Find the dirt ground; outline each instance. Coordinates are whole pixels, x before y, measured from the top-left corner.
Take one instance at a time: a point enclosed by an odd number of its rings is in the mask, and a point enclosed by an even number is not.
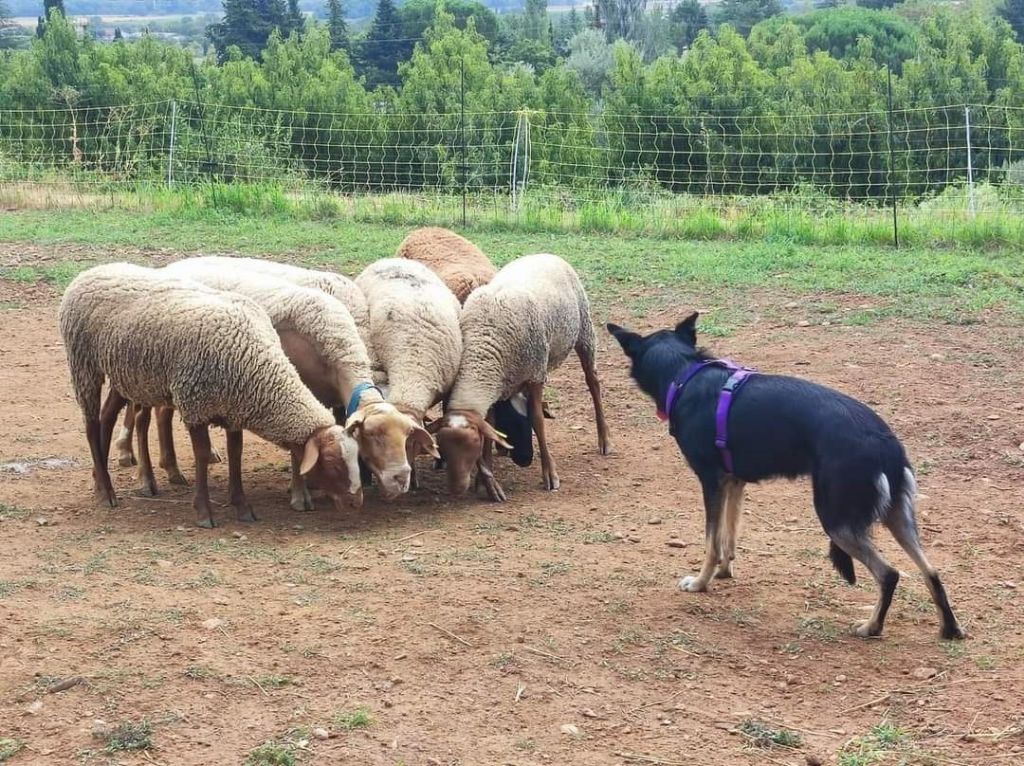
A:
[[[876,596],[871,579],[851,589],[832,572],[805,482],[750,486],[734,581],[717,582],[707,594],[683,594],[675,581],[699,566],[703,523],[698,487],[650,404],[632,388],[619,350],[602,331],[599,365],[617,453],[601,458],[582,374],[572,360],[554,375],[549,433],[563,485],[555,494],[540,489],[540,469],[498,464],[509,502],[448,501],[441,475],[422,465],[424,489],[389,505],[369,492],[364,510],[344,516],[327,507],[301,515],[287,508],[287,455],[253,437],[246,438],[246,482],[259,522],[240,525],[221,507],[216,531],[194,528],[189,489],[162,484],[157,499],[132,497],[132,469],[112,469],[122,504],[115,511],[93,504],[88,452],[55,322],[58,294],[49,287],[0,281],[0,735],[24,743],[11,763],[242,764],[263,743],[267,763],[338,764],[596,764],[1007,764],[1024,762],[1024,546],[1024,382],[1021,329],[993,315],[972,326],[925,325],[887,319],[865,326],[821,325],[797,295],[780,319],[776,296],[743,296],[751,320],[730,337],[708,339],[712,349],[767,370],[803,375],[840,388],[875,406],[905,441],[919,472],[924,543],[971,638],[964,643],[944,643],[922,580],[889,537],[879,535],[885,555],[905,573],[881,640],[853,639],[848,627],[868,614]],[[597,311],[642,328],[670,325],[678,317],[658,309],[637,320],[628,296]],[[149,750],[117,749],[132,743],[103,737],[114,726],[144,719],[151,725]],[[790,746],[759,747],[751,733],[794,731]],[[226,467],[217,465],[211,478],[215,500],[225,501]],[[192,470],[187,438],[177,434],[184,471]],[[697,295],[672,295],[674,305],[701,307]],[[843,295],[838,312],[867,299]],[[53,686],[76,676],[83,682],[58,692]]]

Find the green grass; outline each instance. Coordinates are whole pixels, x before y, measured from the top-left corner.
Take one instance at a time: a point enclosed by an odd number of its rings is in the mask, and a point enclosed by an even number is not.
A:
[[[105,735],[106,745],[106,750],[111,753],[122,751],[148,750],[153,747],[152,738],[153,727],[150,722],[144,719],[136,722],[127,721],[120,724]]]
[[[0,763],[4,763],[20,752],[25,746],[24,742],[15,738],[0,737]]]
[[[833,241],[827,236],[784,236],[763,227],[747,239],[710,239],[699,242],[637,229],[613,238],[604,232],[548,230],[472,218],[466,232],[499,264],[529,252],[549,250],[568,258],[598,297],[620,297],[626,290],[666,290],[666,306],[683,310],[686,300],[728,298],[729,291],[756,288],[775,293],[849,293],[886,298],[885,313],[957,323],[973,322],[982,311],[999,307],[1024,316],[1024,262],[1016,248],[999,246],[1000,239],[986,240],[981,248],[954,238],[941,247],[925,237],[908,237],[908,245],[898,250],[876,240]],[[40,245],[83,244],[97,247],[97,258],[125,258],[117,249],[129,249],[128,258],[146,260],[137,247],[166,248],[185,253],[218,251],[290,259],[312,265],[328,265],[351,275],[370,261],[392,254],[413,223],[382,223],[377,219],[310,217],[306,209],[291,203],[281,205],[270,191],[264,203],[246,202],[243,188],[216,207],[193,204],[149,204],[126,215],[124,209],[29,210],[0,217],[0,241],[33,242]],[[46,281],[60,288],[90,263],[60,261],[39,267],[31,266],[0,272],[9,279]],[[712,317],[710,327],[717,335],[731,331],[732,316]],[[849,321],[854,324],[871,321],[874,314],[857,314]],[[808,219],[806,226],[829,227],[828,220]],[[700,231],[682,232],[682,236],[701,237]]]
[[[294,766],[296,759],[294,753],[294,745],[290,743],[282,743],[274,741],[268,741],[253,750],[245,760],[245,766]]]
[[[770,749],[775,747],[788,748],[798,748],[802,743],[802,737],[799,733],[780,727],[774,727],[755,719],[746,719],[738,726],[738,731],[747,741],[750,746],[762,749]]]
[[[334,726],[339,729],[349,731],[368,727],[372,725],[373,721],[369,709],[363,706],[361,706],[351,711],[341,711],[334,716]]]
[[[918,754],[909,735],[900,728],[888,721],[883,721],[870,729],[869,733],[848,742],[838,754],[838,766],[870,766],[886,760],[889,752],[898,751],[906,755]],[[908,759],[900,760],[904,763],[915,762]]]

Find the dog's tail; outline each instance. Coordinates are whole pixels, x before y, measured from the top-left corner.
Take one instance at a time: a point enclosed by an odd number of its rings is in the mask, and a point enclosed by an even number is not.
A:
[[[856,577],[852,557],[844,551],[834,542],[830,541],[829,556],[834,567],[839,574],[851,585],[856,583]]]

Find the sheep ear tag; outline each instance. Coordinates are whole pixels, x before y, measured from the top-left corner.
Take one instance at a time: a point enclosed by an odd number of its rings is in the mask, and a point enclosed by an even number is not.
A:
[[[658,420],[662,422],[668,422],[668,415],[663,411],[659,409],[656,413]]]
[[[319,448],[316,442],[315,434],[309,438],[305,444],[303,458],[299,469],[300,475],[305,475],[309,473],[315,465],[319,457]]]

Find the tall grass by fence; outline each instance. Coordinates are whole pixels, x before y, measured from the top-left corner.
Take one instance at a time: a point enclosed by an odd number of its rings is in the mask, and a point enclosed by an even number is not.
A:
[[[464,205],[468,216],[515,225],[554,225],[601,229],[640,229],[678,233],[756,235],[765,228],[757,224],[783,214],[790,227],[827,219],[856,225],[878,240],[892,236],[891,215],[895,205],[912,237],[915,224],[941,228],[954,240],[957,227],[1019,241],[1024,201],[1024,108],[962,104],[920,109],[826,114],[745,114],[623,115],[610,113],[490,112],[443,114],[340,114],[309,111],[280,111],[190,102],[161,101],[120,106],[0,111],[0,188],[8,201],[49,188],[84,197],[127,195],[142,189],[226,189],[225,185],[270,186],[286,194],[333,198],[334,209],[444,223],[459,219]]]

